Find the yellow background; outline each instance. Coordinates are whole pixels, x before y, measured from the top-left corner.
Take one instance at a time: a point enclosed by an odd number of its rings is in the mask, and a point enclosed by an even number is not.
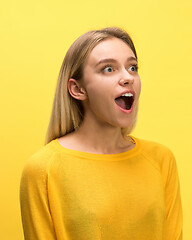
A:
[[[0,178],[1,190],[0,205],[1,209],[0,220],[0,239],[12,240],[17,239],[23,239],[19,202],[19,185],[21,173],[26,160],[43,145],[50,114],[58,73],[66,50],[77,37],[88,30],[109,26],[118,26],[127,30],[134,40],[139,58],[139,71],[142,82],[142,92],[140,102],[140,107],[137,127],[134,132],[135,136],[159,142],[168,146],[175,154],[179,171],[184,215],[184,240],[192,240],[191,224],[192,208],[192,144],[191,140],[192,130],[192,80],[191,67],[192,45],[192,0],[186,0],[138,0],[130,1],[100,0],[96,1],[84,0],[79,1],[43,0],[26,1],[22,0],[12,1],[1,1],[0,16],[0,103],[1,115],[0,122],[1,157]]]

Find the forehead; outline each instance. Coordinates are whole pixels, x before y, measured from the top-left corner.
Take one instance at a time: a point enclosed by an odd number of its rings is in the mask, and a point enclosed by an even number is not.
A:
[[[115,60],[122,59],[126,59],[129,57],[135,57],[134,53],[133,52],[130,47],[126,43],[121,40],[117,38],[111,38],[113,39],[108,39],[103,41],[96,45],[89,55],[87,63],[92,63],[102,60],[100,59],[110,58],[117,59]]]

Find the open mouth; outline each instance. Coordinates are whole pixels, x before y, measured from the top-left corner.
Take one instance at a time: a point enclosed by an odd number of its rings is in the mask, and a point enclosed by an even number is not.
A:
[[[133,104],[134,100],[133,94],[131,93],[126,93],[121,96],[115,99],[116,104],[123,109],[128,110],[130,110]]]

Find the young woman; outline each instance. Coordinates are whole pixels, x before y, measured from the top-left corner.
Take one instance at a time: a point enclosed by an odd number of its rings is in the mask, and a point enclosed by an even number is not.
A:
[[[138,64],[136,51],[130,36],[124,31],[118,28],[107,28],[96,31],[90,31],[79,37],[68,50],[62,65],[58,80],[50,123],[47,132],[46,145],[42,148],[29,159],[23,171],[20,190],[21,210],[25,240],[178,240],[182,240],[182,209],[181,205],[179,181],[176,163],[173,154],[165,146],[136,138],[130,135],[136,121],[141,84],[138,72]]]

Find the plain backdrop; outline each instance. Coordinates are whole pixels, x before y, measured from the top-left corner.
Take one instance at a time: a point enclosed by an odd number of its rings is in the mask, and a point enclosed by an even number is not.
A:
[[[137,127],[132,134],[138,137],[159,142],[169,147],[175,155],[179,172],[184,216],[184,240],[192,239],[191,225],[192,205],[192,143],[191,139],[192,131],[192,78],[191,67],[192,45],[192,1],[188,0],[144,0],[124,1],[106,0],[91,1],[85,0],[77,1],[51,0],[15,1],[11,0],[1,2],[0,13],[0,106],[1,115],[0,120],[1,161],[0,174],[1,193],[0,202],[0,239],[12,240],[17,239],[23,239],[19,200],[19,187],[22,170],[25,163],[30,156],[43,146],[52,106],[58,73],[66,51],[75,39],[86,31],[111,26],[117,26],[123,28],[132,36],[138,53],[139,63],[139,72],[142,83],[142,89]]]

